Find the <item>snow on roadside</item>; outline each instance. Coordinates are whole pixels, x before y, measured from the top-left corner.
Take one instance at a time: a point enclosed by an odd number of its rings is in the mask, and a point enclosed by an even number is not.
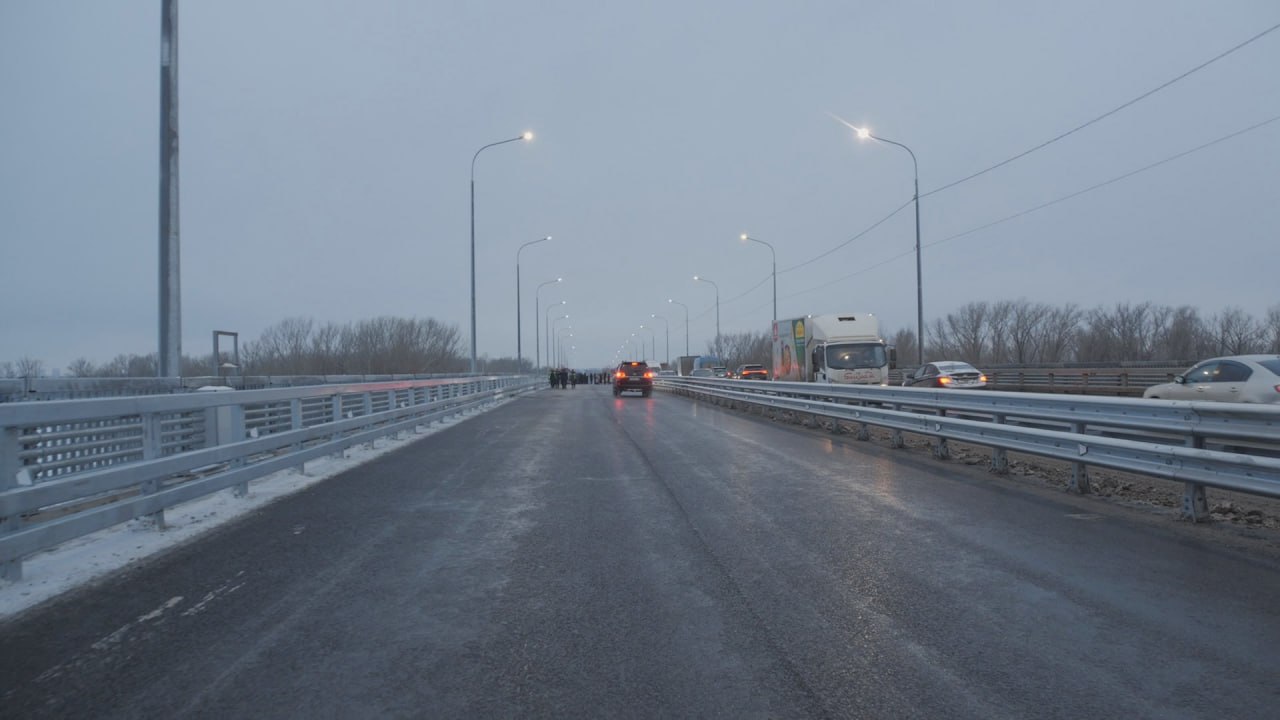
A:
[[[129,522],[69,541],[57,547],[28,557],[23,562],[23,579],[16,582],[0,581],[0,621],[67,591],[108,575],[130,564],[207,532],[242,515],[474,416],[510,401],[509,397],[459,416],[452,416],[421,429],[418,433],[404,432],[402,439],[379,438],[372,449],[363,444],[348,448],[342,458],[330,457],[307,461],[304,475],[289,469],[250,482],[248,496],[236,499],[229,489],[167,509],[165,513],[166,529],[157,531],[138,521]]]

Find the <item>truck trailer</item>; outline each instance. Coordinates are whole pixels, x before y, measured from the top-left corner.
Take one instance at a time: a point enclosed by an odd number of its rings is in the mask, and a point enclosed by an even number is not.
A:
[[[889,369],[896,367],[896,351],[881,338],[879,320],[869,313],[842,315],[815,315],[776,321],[773,330],[773,380],[780,381],[888,385]]]

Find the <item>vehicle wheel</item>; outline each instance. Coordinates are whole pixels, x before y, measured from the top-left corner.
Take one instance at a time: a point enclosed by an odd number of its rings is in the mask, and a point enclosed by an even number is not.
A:
[[[613,389],[613,393],[614,397],[619,397],[620,393],[619,391],[616,387]]]
[[[643,397],[647,398],[651,396],[652,392],[652,390],[650,389],[646,389],[642,391],[642,393]]]

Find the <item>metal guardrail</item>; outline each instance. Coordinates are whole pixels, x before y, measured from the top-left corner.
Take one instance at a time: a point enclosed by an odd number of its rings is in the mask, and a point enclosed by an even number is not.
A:
[[[1007,451],[1012,450],[1071,462],[1073,491],[1090,492],[1087,467],[1092,465],[1185,482],[1182,515],[1196,522],[1208,517],[1206,486],[1280,498],[1280,407],[1227,403],[1105,398],[1028,393],[681,378],[663,377],[657,387],[721,403],[779,410],[857,424],[858,439],[868,439],[868,425],[893,429],[892,445],[901,448],[903,431],[934,437],[933,454],[941,458],[949,457],[948,439],[991,447],[993,472],[1007,472]]]
[[[113,398],[0,404],[0,578],[20,579],[23,557],[61,543],[136,518],[149,518],[162,529],[164,509],[229,487],[244,496],[251,480],[385,436],[398,434],[480,405],[504,395],[539,387],[541,377],[508,376],[321,385],[304,387]]]
[[[173,378],[143,377],[114,377],[0,378],[0,403],[33,401],[81,399],[195,392],[207,386],[224,386],[240,390],[334,384],[349,384],[411,380],[467,378],[476,376],[460,373],[441,373],[437,374],[313,375],[192,376]]]
[[[1151,366],[1119,367],[1000,366],[980,368],[987,376],[989,389],[1007,391],[1140,397],[1148,386],[1174,381],[1174,376],[1183,373],[1190,364],[1171,366],[1156,364]],[[901,386],[904,370],[890,371],[889,383],[894,386]]]

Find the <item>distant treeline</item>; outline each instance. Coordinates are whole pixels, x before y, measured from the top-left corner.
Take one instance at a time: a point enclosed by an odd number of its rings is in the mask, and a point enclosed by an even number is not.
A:
[[[1191,306],[1172,307],[1145,303],[1126,303],[1086,310],[1075,305],[1055,306],[1023,300],[970,303],[926,326],[925,360],[962,360],[977,365],[1022,365],[1069,362],[1166,361],[1179,364],[1214,356],[1280,352],[1280,303],[1271,307],[1261,319],[1234,307],[1206,318]],[[744,363],[771,364],[771,334],[767,332],[722,335],[718,342],[708,342],[708,353],[721,358],[731,370]],[[899,365],[914,366],[917,354],[916,331],[902,328],[885,338],[898,349]]]
[[[322,325],[309,318],[288,318],[266,329],[257,339],[242,342],[240,349],[240,367],[236,373],[243,375],[338,375],[417,374],[465,372],[469,369],[469,357],[463,351],[460,328],[432,319],[381,317],[344,324],[330,323]],[[74,361],[66,368],[66,374],[75,377],[156,377],[159,365],[157,353],[143,354],[122,354],[105,363],[96,364],[83,357]],[[215,365],[234,361],[231,350],[223,344],[220,361],[216,364],[211,355],[197,356],[183,355],[180,374],[187,377],[216,375]],[[41,360],[26,357],[15,363],[0,363],[0,377],[38,377],[47,373]],[[486,359],[477,360],[481,372],[516,372],[516,358]],[[532,369],[532,361],[523,363],[525,372]]]
[[[978,365],[1140,361],[1165,361],[1178,364],[1212,356],[1280,352],[1280,302],[1259,319],[1234,306],[1207,318],[1192,306],[1171,307],[1145,303],[1126,303],[1086,310],[1072,304],[1057,306],[1023,300],[970,303],[926,326],[925,359],[963,360]],[[308,375],[445,373],[465,371],[470,367],[459,328],[431,319],[382,317],[346,323],[319,324],[308,318],[288,318],[265,330],[258,339],[242,343],[240,358],[242,375]],[[707,352],[721,358],[731,370],[744,363],[771,364],[771,333],[767,331],[725,334],[707,346]],[[155,377],[158,366],[157,353],[119,356],[101,365],[80,357],[66,368],[66,375],[82,377]],[[43,361],[27,356],[15,362],[0,362],[0,377],[38,377],[47,374]],[[901,365],[913,365],[917,347],[915,329],[900,329],[886,338],[897,347]],[[530,359],[480,358],[479,371],[501,373],[533,370]],[[212,356],[183,356],[182,376],[215,375]],[[221,363],[232,360],[224,350]]]

